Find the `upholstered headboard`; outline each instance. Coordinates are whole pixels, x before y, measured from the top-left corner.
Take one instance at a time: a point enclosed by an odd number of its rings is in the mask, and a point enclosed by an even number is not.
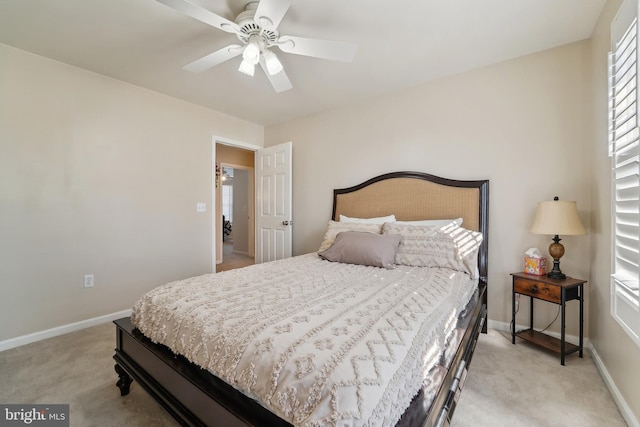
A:
[[[463,227],[483,233],[483,242],[479,251],[479,268],[481,280],[487,281],[489,180],[462,181],[443,178],[420,172],[394,172],[372,178],[361,184],[347,188],[334,190],[334,197],[332,218],[337,221],[340,215],[361,218],[379,217],[394,214],[397,220],[409,220],[463,218]]]

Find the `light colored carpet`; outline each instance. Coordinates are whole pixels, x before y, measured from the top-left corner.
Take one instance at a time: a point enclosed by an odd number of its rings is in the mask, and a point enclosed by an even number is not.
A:
[[[568,356],[565,367],[561,367],[557,356],[519,341],[514,347],[507,336],[491,330],[488,335],[481,335],[452,425],[456,427],[479,426],[582,426],[626,426],[588,354],[582,360],[575,355]],[[117,377],[114,368],[115,327],[112,322],[6,351],[0,353],[0,403],[70,403],[70,425],[79,427],[142,426],[174,426],[179,425],[134,381],[129,395],[122,398],[116,385]]]
[[[114,369],[115,325],[108,323],[5,351],[0,353],[0,402],[26,404],[36,403],[49,404],[70,404],[70,425],[75,427],[174,426],[178,425],[137,383],[133,382],[129,396],[122,397],[115,384],[118,378]]]
[[[243,267],[255,264],[255,259],[246,255],[233,252],[233,242],[225,242],[223,245],[223,262],[216,265],[216,272],[219,272]]]
[[[561,366],[559,355],[545,350],[517,338],[516,345],[512,345],[510,334],[489,330],[489,334],[481,334],[460,399],[451,424],[452,427],[484,426],[490,427],[541,426],[584,427],[605,427],[627,426],[598,372],[588,351],[584,351],[582,359],[575,353],[565,357],[565,366]]]

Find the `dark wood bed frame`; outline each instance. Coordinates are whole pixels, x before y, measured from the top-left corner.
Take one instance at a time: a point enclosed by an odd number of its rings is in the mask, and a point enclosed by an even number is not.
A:
[[[290,426],[290,424],[208,372],[191,363],[164,346],[152,342],[133,327],[129,318],[115,320],[116,330],[115,369],[119,377],[117,384],[122,396],[127,395],[133,380],[137,381],[150,395],[182,425],[205,426]],[[478,231],[482,232],[484,239],[479,251],[479,265],[480,277],[478,290],[457,323],[465,332],[449,366],[441,367],[446,373],[435,399],[425,398],[422,389],[418,394],[397,425],[402,426],[422,426],[426,427],[448,425],[453,415],[480,332],[486,332],[488,236],[488,224],[489,180],[468,181],[452,180],[418,172],[397,172],[379,176],[354,187],[334,190],[333,219],[338,215],[336,209],[338,197],[388,179],[401,178],[419,179],[448,187],[478,189]]]

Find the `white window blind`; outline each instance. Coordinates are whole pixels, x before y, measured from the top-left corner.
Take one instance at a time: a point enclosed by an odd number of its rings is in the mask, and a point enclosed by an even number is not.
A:
[[[620,32],[620,24],[627,16],[614,20],[612,51],[609,58],[609,151],[612,161],[612,234],[613,245],[611,292],[611,312],[626,332],[640,345],[640,292],[639,287],[640,265],[640,133],[638,126],[637,78],[638,38],[636,16]],[[637,6],[634,0],[633,14],[637,15]]]
[[[222,213],[226,221],[233,222],[233,185],[224,185],[223,183],[222,190]]]

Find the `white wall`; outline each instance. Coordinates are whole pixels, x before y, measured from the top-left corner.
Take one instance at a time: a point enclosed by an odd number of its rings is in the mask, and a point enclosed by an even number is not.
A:
[[[490,180],[489,303],[489,319],[501,322],[510,322],[510,273],[523,270],[523,252],[533,245],[546,251],[551,237],[529,234],[537,201],[550,200],[556,195],[563,199],[576,200],[582,218],[587,228],[589,219],[589,166],[582,111],[584,80],[583,65],[589,58],[588,42],[573,44],[437,81],[357,105],[305,118],[265,129],[265,146],[288,140],[293,141],[293,186],[294,254],[317,250],[331,214],[332,190],[357,184],[369,178],[386,172],[407,170],[422,171],[449,178]],[[562,260],[562,270],[573,277],[588,278],[588,236],[568,236],[563,238],[567,253]],[[553,319],[557,310],[553,305],[540,303],[537,327],[541,327]],[[577,306],[568,308],[568,334],[578,335]],[[522,307],[520,321],[527,319],[527,307]]]
[[[212,272],[211,212],[196,213],[196,202],[205,202],[211,207],[212,183],[212,134],[257,145],[263,145],[263,127],[0,44],[0,288],[0,341],[128,309],[143,292],[167,281]],[[84,274],[95,274],[95,287],[88,289],[83,288]]]

